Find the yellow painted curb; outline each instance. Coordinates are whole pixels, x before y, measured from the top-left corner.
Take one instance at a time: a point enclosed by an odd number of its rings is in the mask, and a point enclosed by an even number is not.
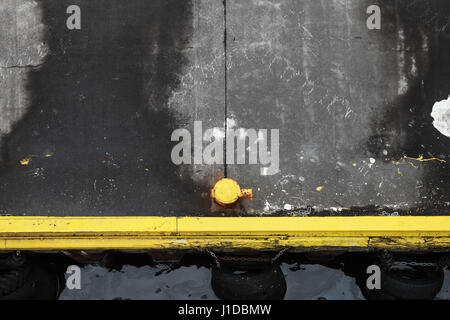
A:
[[[0,250],[120,249],[220,249],[224,250],[249,248],[254,249],[277,249],[283,247],[295,248],[299,250],[318,248],[386,248],[411,249],[450,248],[450,216],[436,216],[432,217],[418,216],[389,217],[383,216],[348,217],[32,217],[2,216],[0,220]]]

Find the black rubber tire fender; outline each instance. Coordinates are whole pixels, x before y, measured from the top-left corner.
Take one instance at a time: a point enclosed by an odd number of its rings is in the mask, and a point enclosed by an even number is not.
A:
[[[212,269],[211,285],[217,297],[222,300],[282,300],[286,292],[286,282],[282,270],[278,264],[265,264],[253,265],[252,267],[235,265],[226,263],[221,263],[220,269],[215,264]]]
[[[0,300],[52,300],[57,298],[62,284],[61,283],[56,274],[50,272],[44,267],[38,264],[26,263],[25,265],[13,268],[0,273]]]
[[[365,281],[361,281],[364,296],[370,300],[432,300],[440,290],[441,290],[444,278],[444,274],[442,270],[435,270],[428,268],[414,267],[412,271],[407,272],[403,271],[391,271],[381,270],[381,289],[376,289],[370,290],[366,288]],[[414,277],[409,276],[414,272]]]
[[[442,270],[435,270],[428,268],[414,267],[417,277],[415,278],[403,276],[402,272],[386,271],[382,272],[381,283],[382,289],[386,290],[391,295],[400,299],[415,300],[432,300],[441,289],[444,279],[444,274]]]
[[[16,268],[6,270],[0,273],[0,299],[8,296],[12,294],[21,288],[25,283],[29,273],[31,269],[27,266],[21,266]]]

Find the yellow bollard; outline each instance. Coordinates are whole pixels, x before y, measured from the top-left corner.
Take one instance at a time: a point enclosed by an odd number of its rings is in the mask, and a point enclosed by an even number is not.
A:
[[[237,202],[239,198],[247,198],[252,199],[252,189],[241,189],[239,185],[236,181],[227,178],[223,178],[216,183],[214,187],[211,191],[211,198],[215,200],[219,205],[224,206],[228,206]]]

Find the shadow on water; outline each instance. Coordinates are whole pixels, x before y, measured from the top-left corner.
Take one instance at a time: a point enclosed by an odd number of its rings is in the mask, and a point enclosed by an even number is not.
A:
[[[43,66],[29,70],[27,88],[30,100],[29,110],[5,139],[1,151],[7,160],[0,170],[0,214],[58,215],[172,215],[192,213],[206,209],[206,205],[200,196],[203,190],[190,181],[181,181],[170,158],[172,143],[169,136],[178,125],[165,106],[171,91],[178,86],[178,75],[187,61],[183,51],[189,43],[192,33],[193,6],[190,1],[102,0],[95,1],[85,0],[38,0],[43,12],[43,22],[47,27],[45,41],[50,51]],[[81,7],[82,30],[66,29],[67,7],[74,4]],[[28,165],[20,165],[20,159],[32,158]]]

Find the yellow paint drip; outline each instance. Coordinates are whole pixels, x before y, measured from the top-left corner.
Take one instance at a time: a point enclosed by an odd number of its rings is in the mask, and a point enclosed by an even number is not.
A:
[[[20,164],[24,166],[28,165],[31,161],[33,159],[30,157],[29,157],[22,159],[21,161],[20,159]]]
[[[408,161],[408,162],[413,168],[417,169],[419,167],[415,165],[411,162],[409,161]]]
[[[49,152],[39,155],[37,155],[31,154],[19,161],[21,165],[25,166],[29,164],[32,160],[32,158],[49,158],[53,156],[53,153]]]
[[[434,161],[437,161],[445,163],[446,162],[445,160],[433,157],[431,158],[423,158],[423,156],[417,157],[419,158],[409,157],[406,156],[403,158],[408,159],[414,160],[422,162]]]

